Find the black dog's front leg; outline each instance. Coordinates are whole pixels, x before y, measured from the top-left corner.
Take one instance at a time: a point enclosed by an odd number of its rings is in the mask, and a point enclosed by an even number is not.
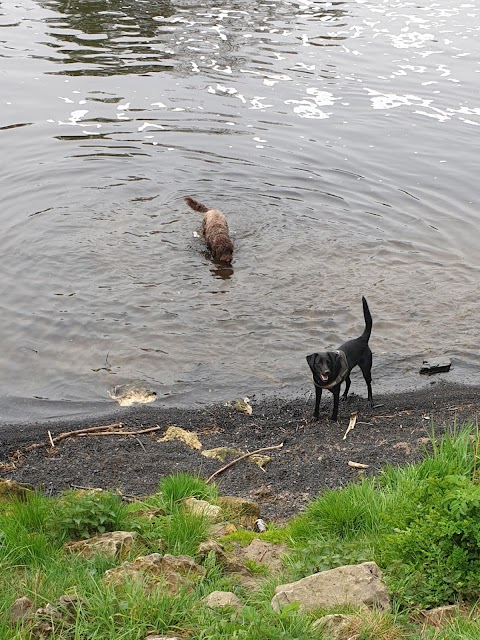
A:
[[[337,421],[338,417],[339,400],[340,392],[340,384],[337,385],[331,389],[331,391],[334,397],[334,405],[332,414],[331,418],[333,421]]]
[[[342,400],[346,401],[347,399],[349,389],[351,385],[351,382],[349,374],[345,379],[346,385],[343,395],[342,393]]]
[[[313,416],[317,421],[319,418],[319,410],[320,402],[322,395],[322,388],[317,386],[315,386],[315,393],[316,391],[315,400],[315,407]]]

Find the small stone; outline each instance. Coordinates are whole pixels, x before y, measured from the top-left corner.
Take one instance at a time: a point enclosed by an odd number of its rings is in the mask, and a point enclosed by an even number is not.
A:
[[[225,536],[230,535],[236,532],[238,528],[234,524],[227,522],[220,522],[222,523],[212,524],[209,529],[209,533],[211,537],[216,538],[221,538]]]
[[[166,430],[163,437],[159,438],[157,442],[164,442],[169,441],[178,440],[183,442],[193,449],[200,450],[202,447],[202,445],[195,433],[185,430],[175,425],[170,425]]]
[[[243,548],[240,555],[242,559],[252,561],[258,564],[266,566],[271,571],[275,573],[283,570],[283,565],[282,558],[288,551],[287,545],[281,544],[277,544],[271,543],[258,539],[254,539],[247,547]]]
[[[104,577],[106,582],[115,586],[120,586],[127,578],[146,585],[154,586],[163,581],[170,592],[175,593],[182,588],[189,588],[193,586],[192,578],[202,577],[206,574],[206,570],[195,562],[190,556],[172,556],[168,554],[162,555],[158,553],[153,553],[146,556],[141,556],[132,561],[125,561],[119,566],[106,571]]]
[[[218,521],[221,517],[221,507],[211,504],[204,500],[200,500],[192,497],[184,500],[184,504],[188,511],[194,515],[201,516],[205,517],[213,522]]]
[[[33,603],[28,597],[24,596],[17,599],[12,605],[10,609],[9,616],[11,622],[15,624],[21,619],[22,619],[33,610]]]
[[[422,367],[420,369],[420,373],[429,375],[444,372],[449,372],[452,362],[450,358],[442,357],[436,357],[438,358],[433,358],[423,361]]]
[[[0,499],[4,498],[8,499],[13,498],[21,499],[19,500],[25,499],[26,495],[31,493],[35,489],[32,485],[21,483],[19,483],[14,480],[8,480],[0,479]]]
[[[85,540],[70,542],[65,544],[65,550],[71,553],[75,553],[85,557],[92,557],[98,553],[104,554],[109,557],[116,557],[123,558],[131,548],[134,541],[139,535],[135,532],[116,531],[104,533]]]
[[[214,591],[205,597],[204,601],[206,605],[211,608],[216,608],[233,607],[239,610],[243,606],[241,601],[234,593],[230,592],[218,591]]]
[[[420,614],[424,623],[431,626],[438,627],[448,624],[460,611],[458,605],[447,605],[428,610],[422,610]]]
[[[234,523],[246,528],[254,530],[255,522],[260,518],[260,508],[258,503],[240,497],[232,496],[223,496],[218,499],[218,502],[222,509]]]
[[[316,630],[320,629],[329,638],[333,640],[346,640],[351,638],[352,636],[349,631],[354,621],[358,620],[357,616],[349,614],[330,614],[320,618],[312,623],[312,630]],[[355,639],[357,636],[353,636]]]
[[[241,413],[245,413],[251,416],[252,412],[252,408],[250,404],[250,400],[247,396],[233,401],[231,406],[237,411]]]
[[[30,631],[30,636],[31,640],[43,640],[51,635],[54,631],[54,627],[52,623],[45,620],[41,620],[34,625]]]
[[[210,553],[214,554],[217,562],[223,566],[225,572],[233,575],[247,588],[255,588],[257,584],[249,569],[233,554],[225,551],[224,547],[214,540],[207,540],[199,545],[197,551],[197,555],[204,559]]]

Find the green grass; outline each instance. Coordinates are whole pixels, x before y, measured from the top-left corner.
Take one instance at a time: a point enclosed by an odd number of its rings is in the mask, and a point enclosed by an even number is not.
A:
[[[158,492],[161,498],[160,503],[170,514],[175,510],[181,501],[188,497],[193,497],[199,499],[206,500],[214,504],[218,497],[218,491],[215,485],[207,485],[201,478],[185,473],[180,473],[163,478],[159,485]]]
[[[38,609],[66,594],[76,594],[84,601],[74,618],[56,626],[50,638],[56,640],[140,640],[153,633],[205,640],[239,639],[244,640],[305,640],[325,638],[321,630],[310,627],[317,615],[300,612],[294,603],[276,614],[270,604],[276,584],[349,563],[376,560],[381,567],[392,597],[393,614],[359,612],[352,621],[352,634],[360,640],[463,640],[480,637],[480,621],[474,605],[480,591],[480,481],[479,436],[477,426],[467,425],[433,441],[431,449],[422,462],[399,468],[387,467],[378,476],[322,493],[298,516],[282,527],[272,527],[260,537],[275,543],[286,543],[290,550],[281,579],[270,575],[263,566],[250,561],[249,567],[260,583],[258,590],[245,589],[217,563],[213,554],[203,560],[206,576],[195,581],[191,587],[172,594],[162,585],[147,590],[128,578],[120,587],[108,586],[103,573],[121,562],[101,555],[85,558],[65,553],[64,542],[112,530],[137,531],[139,541],[127,557],[131,559],[154,551],[195,556],[199,543],[209,538],[209,521],[184,511],[183,501],[187,496],[217,502],[218,490],[197,477],[182,473],[163,479],[156,493],[142,502],[127,504],[111,492],[68,492],[54,499],[32,491],[22,500],[0,500],[0,639],[5,640],[30,640],[32,633],[29,625],[15,627],[7,620],[11,605],[19,596],[28,596]],[[471,615],[458,615],[442,630],[429,630],[411,622],[410,615],[420,609],[464,600],[472,603]],[[215,590],[233,590],[245,604],[239,610],[219,611],[207,608],[201,598]],[[259,534],[240,530],[225,539],[228,550],[248,543]]]

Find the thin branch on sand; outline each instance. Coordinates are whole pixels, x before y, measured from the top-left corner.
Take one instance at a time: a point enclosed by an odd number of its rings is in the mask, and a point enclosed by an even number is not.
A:
[[[278,445],[267,447],[261,448],[251,452],[244,454],[225,465],[213,473],[206,481],[207,484],[211,482],[212,479],[226,470],[240,461],[246,458],[263,452],[283,448],[283,442]]]
[[[52,437],[51,432],[47,432],[48,438],[48,442],[34,443],[24,448],[20,453],[27,453],[37,448],[49,446],[53,448],[56,443],[71,437],[102,436],[135,436],[160,430],[164,427],[156,426],[134,431],[118,430],[123,428],[123,424],[119,422],[107,425],[92,427],[61,433],[57,436]]]

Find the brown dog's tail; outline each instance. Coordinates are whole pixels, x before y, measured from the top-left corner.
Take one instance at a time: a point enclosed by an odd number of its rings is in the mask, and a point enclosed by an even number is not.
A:
[[[198,212],[203,213],[207,212],[210,209],[204,205],[195,200],[189,196],[185,196],[187,197],[184,197],[185,202],[194,210]]]
[[[365,322],[365,329],[361,337],[363,339],[368,343],[371,334],[373,323],[371,314],[368,305],[367,300],[362,295],[362,300]]]

